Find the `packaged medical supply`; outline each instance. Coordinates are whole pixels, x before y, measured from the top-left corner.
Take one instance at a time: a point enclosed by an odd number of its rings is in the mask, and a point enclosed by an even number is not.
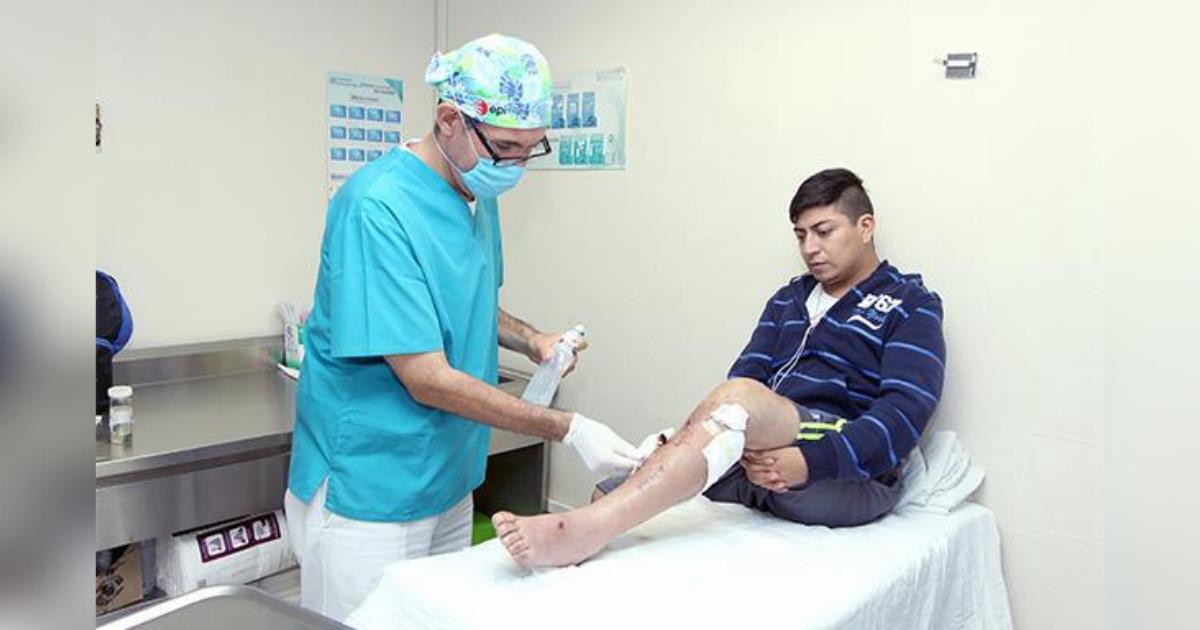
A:
[[[157,553],[158,586],[173,597],[202,587],[223,584],[244,584],[279,572],[297,565],[284,515],[279,509],[268,513],[245,517],[170,536],[159,538]]]

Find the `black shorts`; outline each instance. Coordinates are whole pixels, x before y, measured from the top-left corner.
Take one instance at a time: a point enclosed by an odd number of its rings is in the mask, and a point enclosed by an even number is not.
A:
[[[743,468],[739,464],[734,466],[703,494],[711,500],[717,502],[738,503],[797,523],[835,527],[854,526],[871,522],[887,514],[897,505],[902,491],[902,484],[897,475],[893,475],[890,485],[880,480],[859,481],[834,479],[805,484],[780,494],[752,483],[748,479]],[[601,481],[595,488],[607,494],[623,483],[627,477],[613,477]]]
[[[897,505],[903,490],[899,470],[891,471],[880,478],[865,481],[836,479],[807,483],[782,493],[777,493],[750,482],[741,464],[736,464],[703,493],[708,499],[719,502],[738,503],[793,522],[834,527],[859,525],[871,522],[887,514]],[[608,493],[625,481],[626,477],[615,477],[604,480],[595,486],[602,492]],[[813,418],[812,412],[797,404],[801,418]]]

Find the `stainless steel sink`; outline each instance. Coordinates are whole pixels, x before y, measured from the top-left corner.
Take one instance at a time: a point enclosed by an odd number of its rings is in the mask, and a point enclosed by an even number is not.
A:
[[[213,628],[237,628],[241,630],[274,630],[280,628],[293,628],[309,630],[337,630],[349,627],[331,619],[294,605],[254,588],[241,586],[212,586],[144,607],[98,626],[98,630],[152,629],[157,630],[207,630]]]

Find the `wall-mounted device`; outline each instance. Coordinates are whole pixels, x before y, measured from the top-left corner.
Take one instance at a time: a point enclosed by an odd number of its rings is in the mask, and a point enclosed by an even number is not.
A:
[[[934,62],[945,67],[945,77],[949,79],[971,79],[975,78],[978,59],[978,53],[950,53],[945,58],[935,59]]]

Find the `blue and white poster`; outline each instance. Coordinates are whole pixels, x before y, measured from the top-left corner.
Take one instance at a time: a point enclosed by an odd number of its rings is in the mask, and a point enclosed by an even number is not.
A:
[[[341,72],[328,71],[327,76],[327,92],[328,184],[327,194],[330,199],[355,170],[401,143],[403,84],[401,80]]]
[[[556,80],[554,84],[551,111],[551,125],[547,135],[553,151],[548,157],[530,162],[527,168],[539,170],[619,170],[625,169],[627,80],[624,68],[576,74]]]

